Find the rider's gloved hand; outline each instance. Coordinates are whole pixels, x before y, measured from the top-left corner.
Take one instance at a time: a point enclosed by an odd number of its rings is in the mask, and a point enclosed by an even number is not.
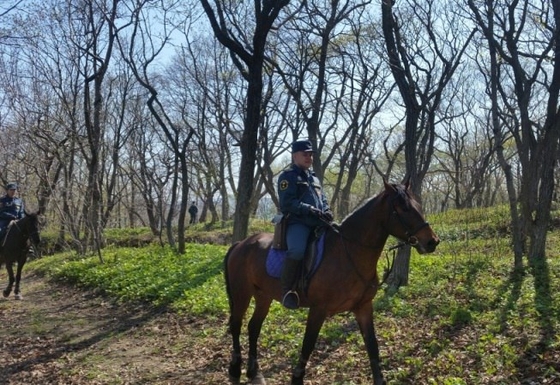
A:
[[[322,214],[322,220],[323,218],[326,222],[331,223],[333,221],[334,217],[331,211],[330,210],[323,213]]]
[[[322,211],[314,207],[310,206],[309,209],[309,214],[318,218],[321,218],[323,213],[322,212]]]

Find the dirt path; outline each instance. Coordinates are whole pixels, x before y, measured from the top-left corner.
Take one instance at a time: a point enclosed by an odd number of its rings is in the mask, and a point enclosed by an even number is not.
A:
[[[24,272],[22,283],[23,300],[17,302],[12,295],[7,299],[0,297],[0,385],[230,385],[227,374],[230,352],[230,337],[226,332],[225,319],[210,322],[141,307],[121,306],[94,292],[85,292],[74,287],[55,284],[31,272]],[[333,380],[337,369],[330,372],[325,369],[338,363],[345,352],[341,350],[332,354],[316,351],[317,360],[308,371],[307,385],[341,384],[350,385],[366,383],[369,372],[365,358],[361,368],[350,373],[344,370],[341,376],[347,379],[340,381]],[[261,348],[261,368],[266,375],[267,385],[283,385],[289,383],[291,369],[288,357],[270,357],[265,348]],[[7,282],[5,271],[0,271],[0,289]],[[346,381],[351,375],[356,381]]]
[[[227,349],[223,346],[226,336],[206,336],[201,348],[200,339],[205,328],[199,322],[167,313],[148,310],[144,308],[123,307],[93,293],[51,283],[32,273],[24,274],[22,285],[24,300],[16,301],[12,295],[7,299],[0,298],[0,385],[60,384],[226,384]],[[0,280],[2,287],[7,280],[3,271]]]

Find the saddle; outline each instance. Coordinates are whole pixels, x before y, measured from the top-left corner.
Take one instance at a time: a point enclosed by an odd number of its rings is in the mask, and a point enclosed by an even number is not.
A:
[[[306,252],[300,267],[298,277],[298,282],[297,286],[306,293],[311,279],[317,270],[323,258],[324,250],[325,228],[320,228],[311,234],[308,240]],[[271,277],[280,278],[284,261],[286,257],[287,251],[285,250],[281,250],[271,247],[267,255],[266,266],[267,272]]]
[[[8,225],[2,228],[0,228],[0,247],[3,247],[10,229],[13,225],[15,222],[15,220],[11,220],[8,224]]]

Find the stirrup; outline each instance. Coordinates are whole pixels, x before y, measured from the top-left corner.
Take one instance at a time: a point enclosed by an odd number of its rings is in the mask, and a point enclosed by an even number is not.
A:
[[[290,309],[298,309],[299,307],[299,296],[297,292],[293,290],[289,290],[291,291],[286,292],[283,297],[282,300],[282,305],[287,308]]]

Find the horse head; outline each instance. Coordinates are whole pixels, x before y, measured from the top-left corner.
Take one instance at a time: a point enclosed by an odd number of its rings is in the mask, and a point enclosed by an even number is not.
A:
[[[19,221],[19,225],[23,231],[29,238],[34,245],[37,246],[41,243],[39,228],[39,220],[38,216],[40,215],[40,211],[36,211],[38,212],[30,213],[26,212],[24,218]]]
[[[391,214],[386,226],[389,233],[417,249],[420,254],[430,253],[435,250],[440,241],[436,234],[434,233],[429,224],[424,218],[420,204],[416,199],[411,191],[409,181],[406,181],[404,185],[390,184],[384,181],[385,187],[385,195],[390,206]]]

